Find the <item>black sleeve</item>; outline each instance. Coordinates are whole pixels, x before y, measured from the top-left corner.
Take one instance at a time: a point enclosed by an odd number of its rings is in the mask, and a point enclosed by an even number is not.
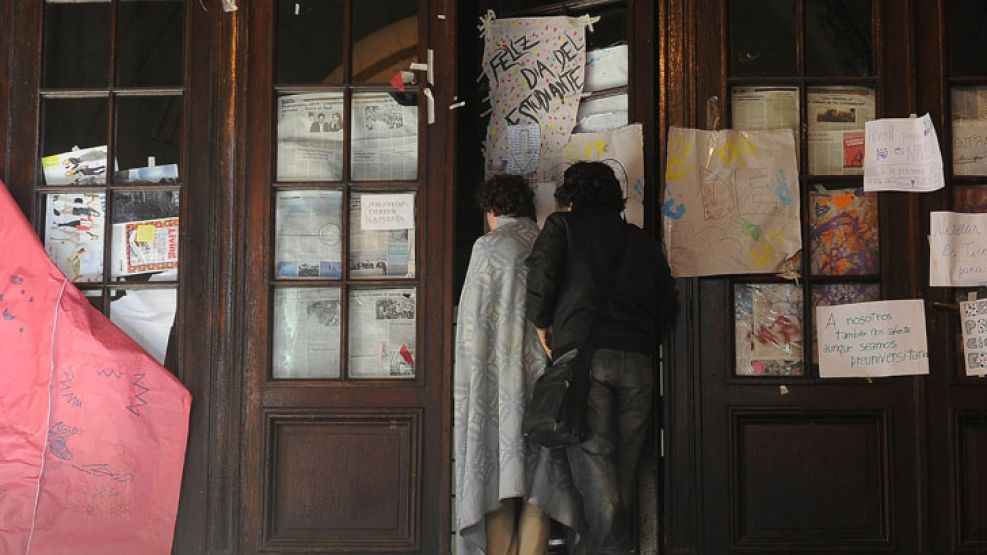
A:
[[[526,316],[539,330],[551,326],[554,315],[557,297],[565,265],[567,243],[565,225],[559,214],[553,214],[547,218],[543,229],[540,233],[526,262],[528,270],[526,302]]]

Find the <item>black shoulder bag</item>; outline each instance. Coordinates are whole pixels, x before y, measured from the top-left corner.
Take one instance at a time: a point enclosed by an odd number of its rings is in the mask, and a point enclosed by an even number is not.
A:
[[[535,443],[548,448],[568,447],[584,441],[587,427],[585,416],[590,379],[590,367],[595,349],[591,342],[592,332],[601,313],[605,310],[612,295],[614,279],[610,279],[605,295],[599,296],[593,321],[587,329],[587,334],[575,349],[568,351],[554,361],[536,381],[531,397],[526,406],[522,422],[522,434]],[[630,241],[626,241],[627,245],[617,270],[623,267],[630,249]]]

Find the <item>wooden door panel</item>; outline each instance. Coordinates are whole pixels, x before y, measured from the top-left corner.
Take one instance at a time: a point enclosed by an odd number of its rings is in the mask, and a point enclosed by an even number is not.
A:
[[[271,410],[264,415],[269,432],[265,458],[269,463],[265,501],[266,545],[270,547],[297,545],[333,550],[352,548],[390,552],[414,551],[418,546],[416,519],[419,500],[417,484],[421,411],[290,411]]]
[[[955,433],[954,454],[956,483],[955,494],[955,504],[959,513],[956,522],[958,526],[958,548],[965,550],[987,551],[987,477],[984,472],[987,467],[987,417],[982,409],[958,409],[953,416]]]
[[[737,469],[732,488],[737,532],[735,547],[758,547],[763,550],[772,551],[840,546],[860,548],[889,547],[888,483],[887,432],[887,412],[856,413],[848,411],[769,411],[736,409],[730,412],[734,430],[732,468]]]

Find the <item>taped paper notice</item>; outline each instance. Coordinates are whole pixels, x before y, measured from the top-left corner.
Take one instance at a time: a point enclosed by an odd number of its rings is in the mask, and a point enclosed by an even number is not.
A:
[[[949,212],[931,212],[930,217],[930,286],[949,287],[962,287],[983,285],[987,284],[987,214],[969,214]]]
[[[816,311],[816,322],[818,333],[820,378],[875,377],[929,374],[929,368],[924,301],[916,299],[911,300],[881,301],[833,306],[817,306]]]
[[[963,354],[967,376],[987,376],[987,300],[973,300],[960,303],[960,311],[962,322]]]
[[[889,191],[928,192],[944,188],[943,166],[936,133],[931,118],[927,114],[919,118],[891,118],[866,122],[866,154],[864,158],[864,191]]]
[[[366,230],[392,230],[411,229],[415,228],[414,215],[414,194],[364,194],[361,198],[361,229]]]

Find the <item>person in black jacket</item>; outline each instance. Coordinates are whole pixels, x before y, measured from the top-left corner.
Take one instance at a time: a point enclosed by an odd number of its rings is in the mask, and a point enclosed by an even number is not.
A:
[[[675,317],[676,299],[672,274],[654,238],[621,218],[625,200],[611,167],[599,162],[581,162],[569,167],[554,197],[563,211],[549,215],[527,261],[528,270],[526,317],[536,326],[544,349],[555,360],[574,348],[592,349],[586,417],[588,432],[585,442],[566,449],[574,480],[583,498],[587,529],[584,545],[588,554],[627,554],[633,548],[630,523],[635,511],[637,470],[653,402],[656,351],[659,338]]]

